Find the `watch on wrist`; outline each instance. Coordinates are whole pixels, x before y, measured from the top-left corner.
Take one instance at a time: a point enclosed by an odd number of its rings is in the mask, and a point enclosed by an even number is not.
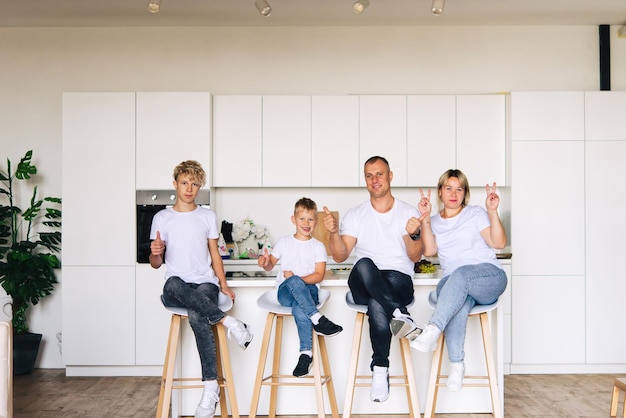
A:
[[[410,235],[410,238],[414,241],[419,240],[421,235],[421,230],[418,230],[417,233],[413,234]]]

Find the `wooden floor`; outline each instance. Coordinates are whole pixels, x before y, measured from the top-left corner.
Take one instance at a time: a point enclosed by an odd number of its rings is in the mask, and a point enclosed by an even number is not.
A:
[[[65,377],[64,370],[46,369],[37,369],[30,375],[14,376],[14,418],[39,418],[81,417],[90,418],[129,417],[137,418],[155,416],[160,377]],[[514,418],[537,417],[572,417],[599,418],[608,416],[613,382],[616,375],[505,375],[505,416]],[[492,416],[481,414],[458,414],[448,415],[438,414],[437,418],[481,418]],[[359,418],[382,417],[382,415],[360,415]],[[617,412],[620,417],[623,404],[623,395]]]

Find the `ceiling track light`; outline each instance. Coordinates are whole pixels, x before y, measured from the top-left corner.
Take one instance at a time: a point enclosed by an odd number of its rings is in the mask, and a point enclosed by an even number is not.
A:
[[[357,14],[362,14],[365,9],[369,6],[370,2],[369,0],[358,0],[353,4],[352,8],[354,13]]]
[[[160,9],[161,0],[149,0],[148,4],[148,8],[149,12],[153,13],[157,13],[161,10]]]
[[[434,15],[438,16],[442,14],[444,9],[445,1],[446,0],[433,0],[432,2],[432,6],[431,10]]]
[[[262,16],[267,17],[271,15],[272,9],[267,0],[255,0],[255,5],[257,9]]]

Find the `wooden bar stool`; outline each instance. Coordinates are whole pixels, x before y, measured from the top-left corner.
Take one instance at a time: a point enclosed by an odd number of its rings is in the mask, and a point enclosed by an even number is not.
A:
[[[498,301],[492,304],[486,305],[476,305],[470,310],[469,317],[479,317],[481,326],[483,346],[487,370],[487,376],[465,376],[463,387],[489,387],[491,396],[492,412],[494,418],[501,418],[503,415],[500,399],[497,380],[497,372],[494,359],[492,338],[489,323],[489,312],[497,309]],[[432,363],[425,409],[424,418],[431,418],[435,416],[438,391],[439,387],[443,386],[440,380],[448,377],[441,374],[441,368],[445,337],[442,331],[433,355]],[[436,291],[432,291],[429,296],[429,304],[433,310],[436,306],[437,298]],[[474,381],[478,380],[487,381],[487,383],[466,383],[467,380]]]
[[[626,382],[626,378],[616,378],[614,382],[613,391],[611,400],[610,417],[617,417],[617,412],[620,394],[620,390],[626,394]],[[622,418],[626,418],[626,395],[625,395]]]
[[[324,337],[313,332],[313,350],[312,375],[300,377],[280,374],[280,358],[282,341],[283,323],[284,317],[291,316],[291,307],[282,306],[278,301],[276,291],[272,289],[262,294],[257,301],[257,305],[264,310],[268,311],[255,382],[251,402],[249,418],[257,417],[258,405],[262,386],[270,386],[270,392],[269,417],[276,418],[277,394],[279,386],[315,386],[318,418],[325,418],[323,391],[322,387],[326,385],[332,416],[335,418],[339,417],[329,361]],[[273,324],[275,323],[275,333],[272,368],[271,374],[264,376]],[[330,291],[320,288],[318,310],[330,298]]]
[[[357,371],[362,337],[363,327],[368,308],[367,305],[360,305],[355,303],[351,292],[347,291],[345,298],[346,302],[349,308],[356,311],[356,318],[355,323],[351,357],[347,379],[348,380],[345,395],[345,401],[343,413],[343,418],[349,418],[352,413],[352,406],[355,387],[370,387],[372,379],[371,375],[357,375]],[[411,351],[408,338],[398,338],[403,367],[403,375],[389,375],[390,387],[405,387],[409,409],[409,416],[412,418],[420,415]],[[409,308],[414,304],[414,300],[406,307]]]
[[[156,418],[168,418],[172,394],[172,390],[193,389],[203,388],[202,378],[174,378],[175,370],[177,349],[179,344],[181,320],[188,317],[188,312],[185,308],[166,306],[162,295],[161,297],[165,308],[172,313],[171,322],[163,370],[159,397]],[[223,418],[228,418],[228,412],[226,396],[227,392],[232,418],[239,418],[238,408],[230,362],[226,332],[223,324],[217,324],[213,326],[216,343],[216,354],[218,378],[218,385],[226,390],[220,390],[220,410]],[[232,300],[226,295],[220,292],[218,298],[218,307],[226,313],[233,305]]]

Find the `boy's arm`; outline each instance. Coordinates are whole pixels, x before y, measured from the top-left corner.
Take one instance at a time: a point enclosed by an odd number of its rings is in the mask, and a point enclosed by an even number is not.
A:
[[[208,246],[214,272],[219,281],[219,284],[221,292],[227,295],[234,301],[235,297],[234,292],[229,288],[227,283],[225,274],[223,261],[219,252],[217,241],[217,239],[208,239]]]
[[[165,250],[165,242],[161,239],[160,235],[160,231],[157,231],[155,239],[151,241],[150,248],[151,251],[149,257],[150,266],[156,269],[160,268],[163,263],[163,258]]]
[[[316,262],[315,265],[315,272],[303,277],[301,277],[304,282],[308,284],[316,284],[321,282],[324,278],[326,270],[326,262]]]

